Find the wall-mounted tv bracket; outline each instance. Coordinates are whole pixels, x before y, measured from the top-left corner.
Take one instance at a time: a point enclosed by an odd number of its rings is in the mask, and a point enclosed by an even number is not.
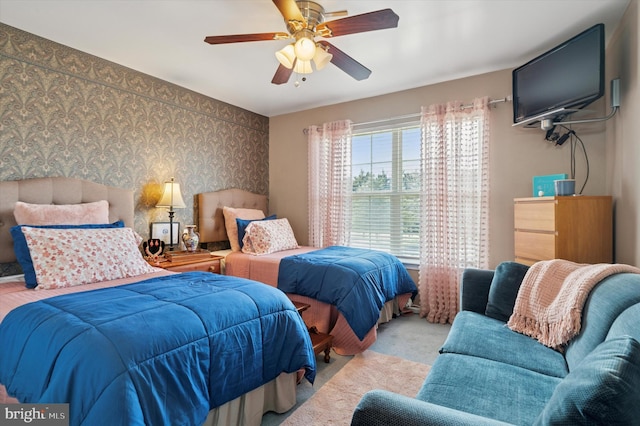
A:
[[[563,125],[588,123],[604,121],[608,120],[614,116],[618,110],[620,105],[620,98],[619,90],[620,78],[611,80],[611,112],[606,117],[569,121],[560,121],[556,122],[551,118],[545,118],[541,120],[541,129],[547,131],[558,125]]]

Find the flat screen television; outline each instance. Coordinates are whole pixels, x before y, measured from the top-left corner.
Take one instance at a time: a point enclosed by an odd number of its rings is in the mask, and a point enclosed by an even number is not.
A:
[[[513,125],[531,125],[544,118],[555,118],[562,119],[573,112],[586,106],[604,95],[604,24],[597,24],[512,71],[513,97]]]

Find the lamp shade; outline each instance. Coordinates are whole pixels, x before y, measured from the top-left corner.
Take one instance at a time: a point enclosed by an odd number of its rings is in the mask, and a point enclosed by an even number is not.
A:
[[[293,67],[294,62],[296,58],[293,44],[289,44],[282,49],[276,52],[275,55],[279,62],[285,67],[289,69]]]
[[[313,72],[312,66],[311,65],[311,61],[307,61],[299,60],[295,62],[294,71],[295,72],[299,74],[309,74]]]
[[[334,55],[330,54],[322,48],[317,48],[315,54],[313,58],[317,70],[320,70],[326,66],[331,60],[333,56]]]
[[[300,37],[296,42],[294,46],[295,56],[301,61],[310,61],[314,56],[316,52],[316,45],[314,41],[306,37]]]
[[[185,208],[186,206],[183,200],[179,184],[174,181],[174,178],[171,178],[171,180],[164,183],[164,188],[162,196],[160,200],[155,206],[158,207],[168,208],[171,210],[174,208]]]

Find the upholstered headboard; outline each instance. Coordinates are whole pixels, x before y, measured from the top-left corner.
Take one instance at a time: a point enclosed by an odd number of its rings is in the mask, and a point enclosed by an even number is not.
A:
[[[109,219],[111,223],[122,219],[128,227],[134,228],[134,208],[133,191],[108,186],[74,178],[60,177],[47,177],[13,181],[0,181],[0,263],[15,262],[16,258],[13,249],[13,240],[10,234],[10,227],[17,225],[13,212],[17,201],[35,204],[75,204],[107,200],[109,204]]]
[[[223,207],[261,209],[267,216],[268,212],[268,200],[267,196],[253,193],[240,189],[235,188],[218,191],[198,194],[198,230],[200,234],[200,242],[207,243],[219,242],[228,240],[224,220]]]

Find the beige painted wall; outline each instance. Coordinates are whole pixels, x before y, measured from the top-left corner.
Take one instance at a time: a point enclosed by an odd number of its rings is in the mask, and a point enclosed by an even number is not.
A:
[[[640,89],[638,85],[639,37],[638,31],[640,16],[637,0],[632,1],[607,49],[607,72],[613,76],[619,76],[621,80],[621,105],[619,114],[608,123],[606,136],[607,158],[607,183],[616,202],[615,209],[615,258],[617,262],[640,265],[640,238],[639,234],[640,214]]]
[[[307,156],[306,137],[303,133],[303,128],[309,125],[347,118],[357,123],[404,115],[419,112],[422,106],[454,100],[469,101],[476,97],[487,96],[493,99],[500,99],[511,93],[511,69],[495,72],[372,98],[329,106],[270,118],[269,146],[270,166],[270,210],[282,217],[288,217],[301,245],[307,242]],[[491,113],[490,176],[491,199],[490,204],[490,266],[493,267],[502,261],[513,259],[513,198],[530,196],[532,192],[531,176],[558,173],[570,173],[569,142],[557,148],[544,140],[544,132],[538,129],[512,128],[512,103],[497,104]],[[589,180],[584,191],[585,195],[609,194],[606,187],[605,134],[605,124],[573,126],[585,143],[591,167]],[[584,179],[585,171],[583,157],[579,152],[576,176],[579,185]],[[599,101],[593,106],[595,116],[604,112],[604,101]]]

